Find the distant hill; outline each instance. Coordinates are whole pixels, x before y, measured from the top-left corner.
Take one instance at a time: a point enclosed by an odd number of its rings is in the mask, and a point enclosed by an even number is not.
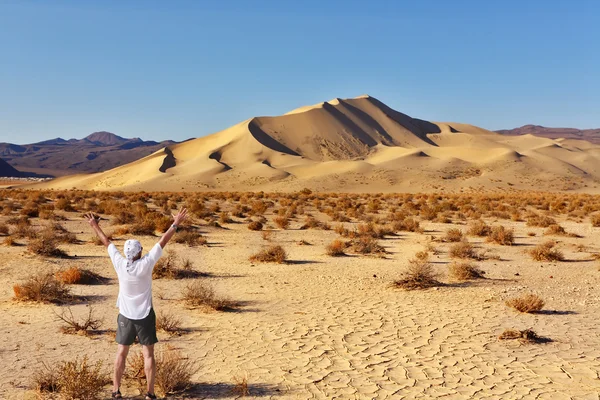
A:
[[[22,173],[13,167],[5,161],[1,159],[0,160],[0,177],[21,177]]]
[[[131,162],[153,153],[163,148],[178,143],[170,140],[160,142],[152,141],[145,141],[139,138],[124,138],[113,133],[104,131],[91,133],[83,139],[69,139],[57,138],[25,145],[20,145],[9,143],[0,143],[0,157],[19,171],[44,175],[61,176],[82,173],[91,173],[105,171]]]
[[[585,140],[593,143],[600,144],[600,129],[587,129],[583,130],[572,128],[554,128],[528,124],[521,127],[508,130],[501,130],[495,131],[501,134],[514,136],[527,134],[554,139],[562,138],[569,139],[576,139]]]

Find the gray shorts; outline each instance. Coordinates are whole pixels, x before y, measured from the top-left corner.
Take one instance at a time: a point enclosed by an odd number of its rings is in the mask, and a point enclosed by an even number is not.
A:
[[[136,337],[136,335],[141,345],[152,345],[158,342],[156,331],[156,316],[154,310],[151,308],[149,315],[143,319],[139,320],[130,319],[120,314],[118,315],[117,324],[116,343],[129,346],[133,344]]]

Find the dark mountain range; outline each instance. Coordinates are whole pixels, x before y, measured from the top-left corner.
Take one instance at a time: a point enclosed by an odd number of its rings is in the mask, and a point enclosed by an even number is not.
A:
[[[600,129],[586,129],[582,130],[573,128],[554,128],[528,124],[521,127],[508,130],[501,130],[495,131],[501,134],[508,135],[518,135],[531,134],[537,136],[553,139],[561,138],[570,139],[576,139],[585,140],[593,143],[600,144]]]
[[[124,138],[109,132],[102,131],[93,133],[82,139],[69,139],[57,138],[25,145],[20,145],[8,143],[0,143],[0,156],[6,163],[22,173],[30,173],[46,175],[59,176],[81,173],[89,173],[105,171],[136,160],[151,154],[160,149],[177,143],[169,140],[160,142],[152,141],[144,141],[139,138]]]

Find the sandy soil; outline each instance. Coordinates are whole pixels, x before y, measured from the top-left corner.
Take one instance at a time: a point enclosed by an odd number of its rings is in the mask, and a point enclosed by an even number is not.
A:
[[[600,228],[591,228],[591,224],[560,220],[563,227],[583,238],[558,237],[559,246],[565,253],[568,262],[534,262],[524,252],[544,239],[543,228],[526,227],[523,222],[499,222],[516,230],[516,246],[501,246],[470,238],[480,249],[487,249],[500,257],[478,263],[488,279],[419,291],[403,291],[390,286],[417,251],[424,250],[430,236],[440,237],[452,225],[424,222],[425,233],[402,233],[380,241],[390,253],[384,259],[359,256],[334,258],[325,255],[325,246],[339,236],[334,231],[298,230],[300,222],[293,222],[289,230],[273,230],[271,242],[282,245],[288,252],[289,264],[250,263],[247,258],[267,243],[258,232],[250,232],[244,224],[227,224],[225,229],[203,227],[210,246],[193,248],[171,243],[166,248],[192,260],[195,268],[210,275],[205,278],[222,294],[242,304],[238,311],[205,313],[185,306],[179,299],[187,280],[155,280],[154,297],[156,311],[169,310],[182,318],[186,332],[178,337],[159,333],[160,346],[172,345],[200,365],[193,379],[195,385],[185,398],[233,398],[234,377],[247,376],[251,398],[317,399],[427,398],[586,399],[599,398],[600,338],[597,322],[600,307],[598,263],[591,256],[600,251],[595,236]],[[88,301],[72,306],[75,314],[84,314],[90,305],[106,321],[101,329],[115,329],[117,310],[114,305],[119,287],[104,247],[88,243],[60,247],[74,257],[63,261],[33,256],[23,247],[3,247],[0,262],[0,398],[12,399],[35,398],[28,386],[32,375],[43,363],[54,363],[86,354],[111,366],[116,345],[108,332],[86,337],[61,333],[54,313],[58,306],[19,303],[12,300],[12,286],[35,271],[53,271],[68,266],[81,266],[111,278],[110,284],[93,286],[72,285],[73,292],[86,297]],[[535,292],[547,302],[543,312],[536,314],[520,314],[503,304],[508,297]],[[524,345],[496,338],[503,330],[532,328],[539,334],[553,340],[549,343]],[[88,225],[74,213],[69,213],[65,226],[86,242],[92,237]],[[449,244],[434,243],[439,252],[432,261],[446,283]],[[124,388],[125,398],[140,398],[133,382]],[[157,241],[156,237],[141,238],[145,250]],[[120,249],[125,237],[114,241]],[[311,245],[297,244],[304,239]]]

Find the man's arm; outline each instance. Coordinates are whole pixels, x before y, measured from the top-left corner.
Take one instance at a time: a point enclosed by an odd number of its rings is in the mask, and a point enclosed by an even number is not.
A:
[[[105,247],[109,246],[110,242],[108,238],[104,233],[100,227],[98,223],[99,219],[96,218],[93,213],[89,212],[91,213],[86,214],[85,216],[88,222],[98,237]]]
[[[164,233],[159,242],[160,246],[164,249],[164,248],[176,232],[179,225],[181,223],[187,218],[187,208],[182,208],[177,215],[174,215],[174,222],[165,233]]]

